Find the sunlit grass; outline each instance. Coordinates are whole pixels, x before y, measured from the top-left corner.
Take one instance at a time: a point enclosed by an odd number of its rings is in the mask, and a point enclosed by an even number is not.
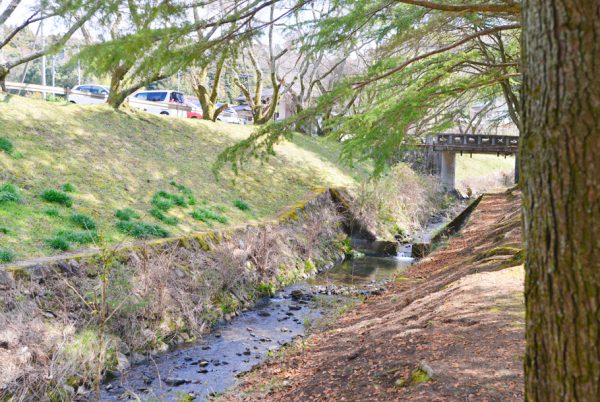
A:
[[[292,143],[285,143],[277,147],[277,155],[264,163],[252,161],[237,176],[227,168],[223,170],[218,179],[213,176],[212,165],[220,151],[251,133],[252,127],[178,119],[168,119],[136,111],[115,112],[107,106],[89,106],[54,104],[15,96],[0,97],[0,133],[13,144],[20,158],[0,152],[0,183],[15,183],[22,202],[0,204],[0,223],[10,231],[0,237],[0,248],[11,248],[20,259],[58,253],[45,242],[61,230],[81,230],[69,217],[74,213],[92,217],[102,238],[114,243],[127,239],[126,233],[147,234],[138,227],[117,228],[116,212],[130,209],[139,213],[141,221],[160,226],[166,224],[151,214],[153,196],[159,191],[166,191],[183,198],[186,206],[178,200],[168,214],[176,217],[178,224],[168,226],[169,234],[176,235],[207,229],[208,224],[191,216],[197,200],[206,200],[210,205],[229,205],[226,224],[212,219],[212,226],[238,225],[252,219],[271,218],[316,187],[339,186],[354,186],[356,177],[367,172],[338,166],[339,143],[327,142],[324,146],[317,140],[297,135]],[[72,201],[72,207],[43,201],[40,195],[47,189],[65,192]],[[240,198],[251,207],[251,214],[233,205]]]

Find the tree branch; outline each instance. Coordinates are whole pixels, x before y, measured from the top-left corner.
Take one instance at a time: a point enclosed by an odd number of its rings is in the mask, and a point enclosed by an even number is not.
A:
[[[401,3],[418,6],[433,10],[458,13],[468,12],[477,13],[504,13],[518,15],[521,13],[521,6],[519,3],[509,2],[505,4],[443,4],[430,1],[420,0],[395,0]]]
[[[522,26],[519,24],[511,24],[509,25],[503,25],[483,30],[467,36],[458,41],[446,46],[423,54],[413,58],[382,74],[361,82],[353,83],[354,89],[359,89],[374,82],[388,77],[402,70],[411,64],[418,61],[429,57],[438,54],[451,50],[463,44],[479,37],[505,30],[517,29]]]

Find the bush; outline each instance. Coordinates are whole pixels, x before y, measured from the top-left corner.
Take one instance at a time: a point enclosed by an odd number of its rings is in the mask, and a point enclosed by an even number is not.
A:
[[[20,196],[18,193],[17,189],[14,185],[10,183],[7,183],[1,186],[0,187],[0,203],[7,202],[19,202],[20,200]]]
[[[10,231],[7,227],[3,226],[0,226],[0,234],[6,234],[10,233]]]
[[[188,204],[191,205],[196,205],[197,201],[193,194],[192,190],[189,188],[183,185],[179,184],[174,181],[171,181],[170,184],[175,187],[182,193],[188,197]]]
[[[222,215],[207,208],[199,208],[192,212],[191,215],[194,219],[205,222],[206,223],[210,223],[210,221],[216,221],[224,224],[228,223],[228,218]]]
[[[48,202],[61,204],[67,207],[71,207],[73,203],[72,198],[64,192],[58,190],[52,189],[45,189],[41,195],[42,199]]]
[[[157,225],[154,225],[142,222],[126,221],[119,221],[116,225],[121,232],[134,237],[142,239],[156,237],[160,237],[164,238],[169,236],[169,232]]]
[[[170,225],[177,225],[179,222],[177,218],[175,217],[165,215],[160,209],[156,208],[152,208],[149,212],[154,217],[162,222],[163,222]]]
[[[63,191],[68,193],[72,193],[76,192],[76,190],[75,186],[69,183],[65,183],[64,185],[63,183],[62,189]]]
[[[89,230],[94,230],[98,227],[94,219],[89,216],[84,214],[77,213],[71,215],[71,221],[76,225],[84,229]]]
[[[171,209],[175,205],[183,207],[187,207],[188,205],[184,198],[180,196],[163,191],[160,191],[154,195],[151,201],[152,205],[162,211],[167,211]]]
[[[69,242],[74,243],[83,244],[87,244],[95,242],[98,238],[96,231],[87,231],[79,232],[67,230],[62,230],[57,232],[55,238],[61,238]]]
[[[69,250],[71,245],[70,245],[69,241],[62,237],[55,237],[45,240],[46,244],[52,248],[55,249],[63,251],[67,251]]]
[[[234,202],[234,206],[240,210],[243,211],[247,211],[251,208],[249,206],[244,200],[240,199],[236,199]]]
[[[8,263],[14,260],[15,256],[13,252],[10,249],[0,248],[0,263]]]
[[[125,208],[123,209],[117,210],[114,215],[118,219],[122,221],[129,221],[133,219],[139,219],[141,215],[134,210],[130,208]]]
[[[0,149],[8,154],[12,154],[13,149],[14,151],[14,146],[11,141],[6,138],[2,137],[0,137]]]
[[[66,251],[70,249],[73,243],[80,244],[80,245],[87,244],[95,242],[98,238],[96,231],[84,231],[80,232],[67,230],[61,230],[56,233],[54,237],[46,240],[46,244],[55,249],[63,251]]]
[[[58,209],[54,208],[48,208],[43,211],[47,216],[54,217],[59,217],[60,215],[60,213]]]

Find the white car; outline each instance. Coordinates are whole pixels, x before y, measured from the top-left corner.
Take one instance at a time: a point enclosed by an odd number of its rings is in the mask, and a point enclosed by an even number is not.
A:
[[[220,113],[216,120],[232,124],[243,124],[242,119],[240,119],[235,109],[228,107]],[[219,107],[223,104],[217,103],[216,107]]]
[[[187,117],[187,113],[191,108],[186,103],[184,94],[178,91],[164,90],[142,90],[130,96],[129,101],[130,106],[152,113],[166,116]]]
[[[74,87],[68,95],[67,99],[70,103],[79,104],[99,104],[106,103],[109,93],[109,88],[99,85],[88,84],[84,85],[79,85]]]

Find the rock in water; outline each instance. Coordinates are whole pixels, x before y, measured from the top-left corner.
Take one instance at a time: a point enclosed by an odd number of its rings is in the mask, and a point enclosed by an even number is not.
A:
[[[175,378],[169,377],[164,380],[165,384],[169,385],[170,386],[179,386],[187,383],[188,381],[185,380],[180,378]]]

